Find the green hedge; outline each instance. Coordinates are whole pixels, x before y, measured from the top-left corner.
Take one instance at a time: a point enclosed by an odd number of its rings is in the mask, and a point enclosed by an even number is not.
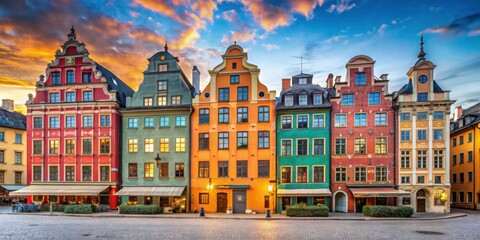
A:
[[[293,205],[291,206],[287,206],[286,210],[286,214],[287,216],[298,217],[328,217],[329,213],[329,208],[326,206],[313,206],[297,205]]]
[[[153,205],[130,205],[124,204],[119,206],[119,213],[122,214],[158,214],[163,213],[163,208]]]
[[[364,216],[375,217],[411,217],[413,213],[413,208],[405,206],[364,206],[362,210]]]
[[[64,212],[65,208],[65,205],[61,204],[53,204],[52,209],[53,212]],[[42,211],[49,212],[50,210],[50,204],[48,203],[41,205],[40,210]]]
[[[93,205],[89,204],[78,204],[74,205],[67,205],[65,208],[65,213],[84,214],[92,214],[94,210],[94,209]]]

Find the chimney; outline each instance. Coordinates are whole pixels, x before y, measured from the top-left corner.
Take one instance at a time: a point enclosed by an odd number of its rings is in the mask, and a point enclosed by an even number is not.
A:
[[[454,112],[453,117],[455,118],[452,120],[457,121],[463,114],[462,106],[460,105],[458,106],[456,106]]]
[[[290,88],[290,78],[283,78],[282,81],[282,91],[287,89]]]
[[[381,80],[388,80],[388,74],[382,74],[380,77]]]
[[[330,73],[327,78],[326,83],[326,87],[328,88],[332,88],[333,86],[333,79],[334,75],[331,73]]]
[[[192,73],[192,85],[194,86],[195,90],[195,94],[200,94],[200,73],[197,67],[195,66],[193,66]]]
[[[341,81],[341,76],[336,76],[335,81],[335,83],[340,83]]]
[[[13,112],[14,110],[14,101],[9,99],[2,99],[2,108],[10,112]]]

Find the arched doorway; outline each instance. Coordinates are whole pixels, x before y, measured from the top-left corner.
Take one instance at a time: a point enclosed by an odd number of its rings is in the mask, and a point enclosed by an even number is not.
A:
[[[335,203],[335,211],[338,212],[347,212],[347,197],[345,193],[343,192],[336,192],[334,200],[335,200],[334,205]]]
[[[416,198],[416,212],[425,212],[425,208],[426,194],[425,190],[421,189],[422,190],[417,191]]]

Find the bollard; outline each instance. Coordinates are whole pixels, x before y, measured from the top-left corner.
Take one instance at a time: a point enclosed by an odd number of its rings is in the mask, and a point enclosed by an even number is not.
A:
[[[200,209],[200,217],[205,217],[205,214],[204,209],[202,206]]]
[[[266,209],[266,218],[271,218],[271,213],[269,208],[267,211]]]

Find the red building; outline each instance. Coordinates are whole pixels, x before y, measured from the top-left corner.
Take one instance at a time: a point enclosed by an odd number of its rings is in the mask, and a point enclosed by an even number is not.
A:
[[[333,88],[335,95],[330,99],[333,106],[332,115],[332,156],[331,160],[332,192],[332,210],[343,212],[361,212],[364,205],[396,205],[395,197],[407,193],[395,189],[395,142],[394,109],[392,103],[392,96],[388,92],[388,85],[387,74],[383,74],[378,78],[374,76],[374,60],[367,56],[359,55],[349,60],[347,64],[346,80],[342,81],[340,77],[336,77],[335,82],[331,74],[327,80],[327,87]]]
[[[30,94],[27,103],[27,174],[27,187],[14,193],[18,195],[27,195],[29,202],[46,203],[52,202],[61,204],[76,203],[99,203],[103,208],[117,209],[117,197],[113,195],[117,190],[121,178],[119,174],[121,145],[120,140],[120,119],[119,108],[124,107],[126,98],[133,95],[134,91],[108,70],[89,58],[89,53],[84,44],[77,41],[73,26],[67,40],[55,54],[55,59],[48,66],[46,70],[47,77],[40,76],[40,80],[36,83],[36,93],[34,97]]]

